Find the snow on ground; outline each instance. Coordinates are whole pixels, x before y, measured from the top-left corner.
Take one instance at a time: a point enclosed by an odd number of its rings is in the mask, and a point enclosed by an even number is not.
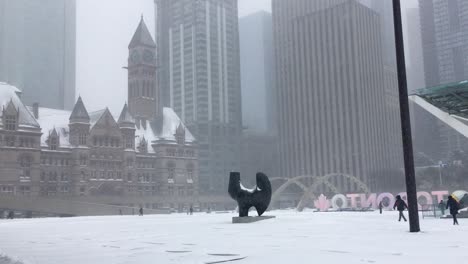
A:
[[[393,263],[465,263],[468,259],[468,220],[459,219],[460,226],[452,226],[452,220],[427,218],[421,219],[422,233],[409,233],[407,223],[397,221],[397,212],[384,212],[383,216],[375,212],[360,212],[322,213],[286,211],[271,211],[265,215],[276,215],[277,218],[249,224],[231,224],[231,217],[236,214],[197,213],[193,215],[179,214],[164,215],[62,218],[0,220],[0,254],[32,264],[68,264],[97,263],[101,264],[172,263],[219,263],[223,261],[244,258],[230,263],[289,263]]]

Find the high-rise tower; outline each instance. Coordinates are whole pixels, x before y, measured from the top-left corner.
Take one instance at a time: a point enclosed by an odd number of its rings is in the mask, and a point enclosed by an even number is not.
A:
[[[200,186],[202,191],[215,192],[224,192],[227,187],[227,176],[230,171],[239,169],[239,151],[241,128],[241,105],[239,44],[237,0],[199,0],[195,1],[179,0],[155,0],[157,12],[156,35],[158,54],[158,72],[160,79],[159,84],[162,89],[165,104],[174,109],[198,140],[200,167]]]
[[[47,0],[43,1],[29,0],[0,0],[0,82],[7,82],[21,89],[23,102],[27,105],[31,105],[36,102],[46,107],[71,110],[75,103],[76,41],[76,0]]]
[[[398,129],[398,121],[390,118],[386,102],[385,79],[380,20],[378,13],[353,0],[320,1],[298,0],[273,0],[272,4],[276,67],[276,77],[278,105],[279,142],[281,167],[281,175],[288,177],[304,175],[321,176],[333,173],[353,175],[372,188],[381,188],[387,179],[390,184],[398,181],[386,177],[386,171],[400,167],[392,160],[401,155],[401,144],[390,135]],[[356,191],[356,184],[333,178],[333,182],[340,190]]]

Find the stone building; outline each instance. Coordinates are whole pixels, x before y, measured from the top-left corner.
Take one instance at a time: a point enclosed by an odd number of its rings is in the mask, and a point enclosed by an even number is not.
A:
[[[21,93],[17,88],[0,82],[0,195],[23,195],[45,197],[55,196],[62,198],[72,197],[78,200],[120,205],[141,206],[148,208],[170,208],[181,209],[190,205],[197,206],[198,188],[198,171],[197,146],[194,138],[174,111],[170,108],[162,107],[158,100],[158,88],[156,84],[156,74],[155,44],[142,19],[129,46],[129,72],[128,99],[129,105],[125,104],[119,115],[114,115],[107,108],[99,111],[88,112],[82,99],[78,99],[72,111],[43,108],[37,104],[27,108],[21,101]]]

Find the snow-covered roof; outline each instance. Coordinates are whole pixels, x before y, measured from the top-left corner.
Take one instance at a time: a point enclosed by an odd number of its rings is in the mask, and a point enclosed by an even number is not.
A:
[[[71,112],[69,111],[39,107],[39,117],[37,120],[42,130],[41,143],[42,146],[47,146],[46,142],[49,135],[55,128],[60,138],[60,147],[70,147],[69,136],[69,129],[68,125]],[[32,110],[31,106],[29,110]]]
[[[163,111],[164,118],[162,131],[158,136],[160,139],[173,140],[175,141],[175,136],[177,128],[181,123],[184,128],[185,128],[185,141],[188,142],[194,142],[195,140],[194,136],[191,133],[183,123],[179,117],[173,110],[172,108],[164,108]]]
[[[144,137],[146,141],[150,143],[149,146],[153,142],[164,141],[175,142],[176,140],[174,134],[176,134],[177,127],[181,124],[186,129],[185,134],[186,139],[184,140],[188,143],[193,143],[195,139],[182,122],[175,112],[170,108],[163,108],[163,125],[159,133],[156,125],[152,122],[148,121],[143,125],[135,126],[135,146],[138,146],[140,142]],[[69,118],[72,112],[68,111],[39,107],[39,118],[37,119],[42,129],[41,145],[47,146],[46,142],[50,133],[51,133],[55,128],[60,137],[60,147],[70,147],[69,138]],[[91,129],[100,118],[106,111],[106,109],[90,112],[89,114]],[[148,147],[148,153],[154,153],[154,150],[150,147]],[[118,115],[111,113],[114,119],[117,120]]]
[[[0,109],[1,110],[5,107],[6,108],[11,101],[15,107],[15,109],[19,110],[19,124],[18,122],[19,127],[29,127],[38,128],[39,126],[35,119],[33,115],[22,102],[19,96],[21,92],[19,89],[11,85],[1,82],[0,83]],[[0,118],[0,124],[2,123],[2,119]],[[1,111],[0,110],[0,117],[2,115]]]
[[[194,143],[195,139],[191,133],[181,121],[177,114],[170,108],[165,107],[163,110],[163,125],[159,133],[156,125],[152,122],[148,121],[144,124],[140,124],[139,126],[136,126],[135,137],[135,145],[138,146],[140,142],[143,138],[148,142],[152,142],[156,143],[159,141],[165,141],[176,142],[175,134],[178,126],[181,125],[185,128],[185,142],[190,143]],[[154,150],[152,148],[148,148],[148,153],[154,153]]]

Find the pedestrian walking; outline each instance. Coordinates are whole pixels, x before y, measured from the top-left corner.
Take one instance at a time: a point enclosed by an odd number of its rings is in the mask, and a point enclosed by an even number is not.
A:
[[[450,214],[452,215],[453,219],[453,225],[459,225],[458,222],[457,217],[458,211],[460,207],[459,203],[450,195],[447,202],[446,209],[450,209]]]
[[[439,204],[439,208],[442,214],[442,216],[445,215],[446,204],[442,199]]]
[[[397,194],[396,199],[393,209],[395,210],[396,208],[399,212],[399,220],[397,221],[401,221],[402,217],[406,223],[407,220],[403,213],[404,210],[408,208],[406,203],[405,202],[401,197],[402,196],[398,195]]]
[[[383,209],[383,205],[382,201],[380,201],[378,206],[379,208],[380,214],[382,214]]]
[[[143,209],[144,208],[140,207],[139,212],[139,216],[143,216]]]
[[[193,215],[193,208],[191,205],[189,211],[190,211],[190,215]]]

